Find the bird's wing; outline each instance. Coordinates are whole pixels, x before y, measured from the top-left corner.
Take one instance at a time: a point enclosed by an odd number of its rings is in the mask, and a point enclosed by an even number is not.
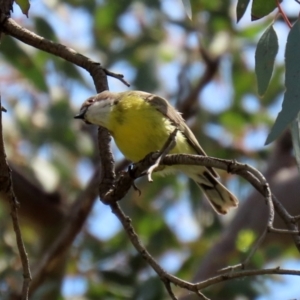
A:
[[[171,106],[167,100],[163,98],[153,94],[149,94],[143,92],[142,97],[152,105],[172,122],[185,136],[188,142],[194,149],[199,155],[207,156],[207,155],[198,142],[196,138],[185,122],[181,115],[175,108]],[[213,168],[207,167],[213,175],[218,178],[219,176]]]

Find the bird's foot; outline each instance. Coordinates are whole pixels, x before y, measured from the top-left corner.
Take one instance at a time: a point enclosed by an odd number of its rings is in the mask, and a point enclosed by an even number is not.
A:
[[[135,175],[133,171],[133,167],[134,166],[130,165],[128,167],[128,172],[129,176],[133,179],[132,184],[133,189],[139,193],[139,196],[141,196],[141,191],[136,185],[134,181],[136,179]]]

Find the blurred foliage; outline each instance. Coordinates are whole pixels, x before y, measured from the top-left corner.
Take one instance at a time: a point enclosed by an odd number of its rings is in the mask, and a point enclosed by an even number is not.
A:
[[[287,40],[285,51],[285,64],[286,68],[285,77],[285,83],[286,91],[284,94],[282,109],[278,115],[272,128],[268,136],[266,143],[267,144],[273,141],[290,125],[292,121],[296,119],[300,108],[298,102],[299,87],[297,83],[300,78],[299,77],[300,65],[296,63],[299,59],[298,51],[294,50],[300,47],[299,38],[300,38],[299,29],[300,24],[299,19],[293,26],[290,31]],[[298,139],[297,139],[295,144],[299,149]]]
[[[254,141],[251,135],[264,133],[273,121],[273,112],[283,91],[283,61],[275,62],[273,76],[263,100],[258,98],[254,72],[254,53],[258,39],[270,23],[269,18],[250,25],[250,17],[241,25],[236,25],[236,16],[231,15],[237,5],[228,0],[218,0],[190,1],[192,9],[192,21],[187,17],[182,2],[169,0],[122,1],[67,0],[31,2],[30,18],[26,19],[17,12],[13,17],[23,26],[44,37],[71,47],[77,51],[98,61],[109,70],[124,74],[132,88],[156,93],[166,97],[174,104],[185,99],[178,99],[178,95],[188,95],[201,79],[206,65],[198,50],[203,47],[212,58],[219,57],[219,71],[197,97],[193,117],[188,121],[207,153],[212,156],[250,162],[261,170],[266,164],[267,149],[263,146],[264,140]],[[8,113],[3,116],[5,139],[8,157],[13,164],[18,166],[30,178],[34,175],[41,188],[49,192],[60,192],[66,203],[72,203],[76,195],[84,188],[96,165],[98,151],[95,146],[95,129],[74,120],[73,116],[86,98],[95,93],[90,79],[83,71],[60,59],[33,49],[7,36],[1,42],[1,96]],[[191,280],[204,256],[215,243],[224,223],[210,208],[195,185],[182,176],[157,177],[151,185],[143,179],[136,181],[142,196],[132,190],[121,203],[123,209],[130,217],[145,246],[166,269],[186,280]],[[66,268],[60,280],[46,282],[39,290],[34,299],[46,294],[55,287],[58,291],[51,299],[61,299],[61,282],[69,282],[65,289],[66,299],[81,295],[83,299],[168,299],[163,285],[133,248],[113,217],[106,217],[110,212],[98,203],[92,216],[70,251]],[[13,233],[9,220],[0,209],[0,230],[3,238],[0,243],[0,269],[1,295],[7,295],[9,290],[18,290],[20,282],[20,263],[16,254]],[[235,281],[208,291],[210,297],[222,294],[224,299],[236,299],[239,295],[246,299],[253,299],[264,288],[264,280],[251,279]],[[33,267],[44,254],[39,249],[46,249],[43,233],[47,232],[32,220],[31,224],[22,224],[25,241],[29,250],[29,257]],[[238,263],[255,237],[255,233],[246,230],[241,232],[233,262]],[[253,259],[253,264],[258,267],[282,254],[270,244],[270,248],[258,251]],[[234,180],[233,191],[238,196],[243,194],[246,184],[224,174],[223,181]],[[115,79],[110,79],[110,89],[117,91],[125,90],[125,86]],[[82,288],[78,291],[73,280],[76,276],[80,280]],[[260,1],[254,1],[252,9],[259,10]],[[241,18],[245,10],[239,6]],[[116,158],[121,156],[114,147]],[[26,227],[33,229],[26,234]],[[273,5],[265,11],[274,10]]]

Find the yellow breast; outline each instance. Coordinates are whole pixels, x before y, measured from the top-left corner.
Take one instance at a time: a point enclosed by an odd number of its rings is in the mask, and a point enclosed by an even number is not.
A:
[[[129,94],[120,99],[118,104],[115,105],[111,112],[107,126],[115,140],[118,147],[125,157],[130,160],[136,162],[144,158],[148,153],[159,150],[161,149],[171,133],[175,128],[168,118],[167,118],[152,105],[147,102],[143,99],[133,94]],[[181,132],[178,132],[175,148],[170,153],[196,153],[187,142],[184,136]]]

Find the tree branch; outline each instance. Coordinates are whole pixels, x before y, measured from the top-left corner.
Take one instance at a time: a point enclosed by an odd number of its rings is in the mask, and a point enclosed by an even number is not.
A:
[[[300,271],[291,271],[287,270],[283,271],[279,269],[255,270],[251,270],[232,272],[235,268],[231,268],[231,272],[211,278],[205,281],[195,284],[190,283],[180,279],[168,273],[162,269],[141,243],[137,235],[132,226],[130,218],[124,214],[117,202],[124,196],[132,184],[134,178],[144,175],[146,170],[157,160],[157,153],[150,153],[140,162],[134,165],[131,171],[124,174],[110,186],[109,193],[101,194],[105,197],[103,202],[110,205],[112,211],[119,219],[132,243],[136,249],[155,271],[164,283],[169,286],[169,282],[199,294],[199,290],[218,282],[240,277],[269,274],[284,274],[299,275]],[[235,161],[214,158],[205,156],[181,154],[166,155],[161,161],[161,165],[200,165],[208,167],[212,167],[225,170],[231,173],[237,174],[241,176],[254,186],[255,189],[264,196],[269,209],[269,215],[266,230],[257,241],[248,259],[249,260],[264,238],[267,231],[282,232],[282,230],[273,229],[274,213],[273,202],[277,212],[285,221],[293,236],[296,236],[295,232],[299,233],[298,229],[294,222],[294,220],[280,204],[272,194],[269,185],[264,177],[259,171],[248,165],[239,163]],[[296,245],[298,248],[297,239],[295,239]],[[171,143],[173,139],[169,139],[168,142]],[[288,233],[285,229],[283,233]],[[170,291],[171,290],[167,289],[170,295]]]
[[[21,295],[22,300],[28,300],[29,285],[31,280],[31,276],[28,257],[26,251],[23,241],[19,224],[18,212],[19,204],[15,196],[12,184],[11,171],[9,167],[6,159],[6,155],[4,146],[2,124],[2,112],[0,109],[0,192],[4,193],[9,200],[10,205],[11,209],[11,214],[13,226],[15,233],[17,245],[21,260],[23,269],[23,283]],[[1,106],[1,97],[0,99],[0,108]]]
[[[107,70],[101,67],[100,63],[93,61],[87,57],[66,46],[46,39],[24,28],[19,25],[13,20],[11,18],[7,18],[4,14],[1,14],[0,19],[0,24],[2,24],[2,31],[7,34],[23,42],[36,48],[44,51],[66,60],[78,66],[83,68],[89,72],[93,79],[98,93],[104,90],[108,90],[108,85],[106,75],[111,76],[120,80],[126,85],[129,86],[129,84],[124,80],[123,75],[114,73]]]

